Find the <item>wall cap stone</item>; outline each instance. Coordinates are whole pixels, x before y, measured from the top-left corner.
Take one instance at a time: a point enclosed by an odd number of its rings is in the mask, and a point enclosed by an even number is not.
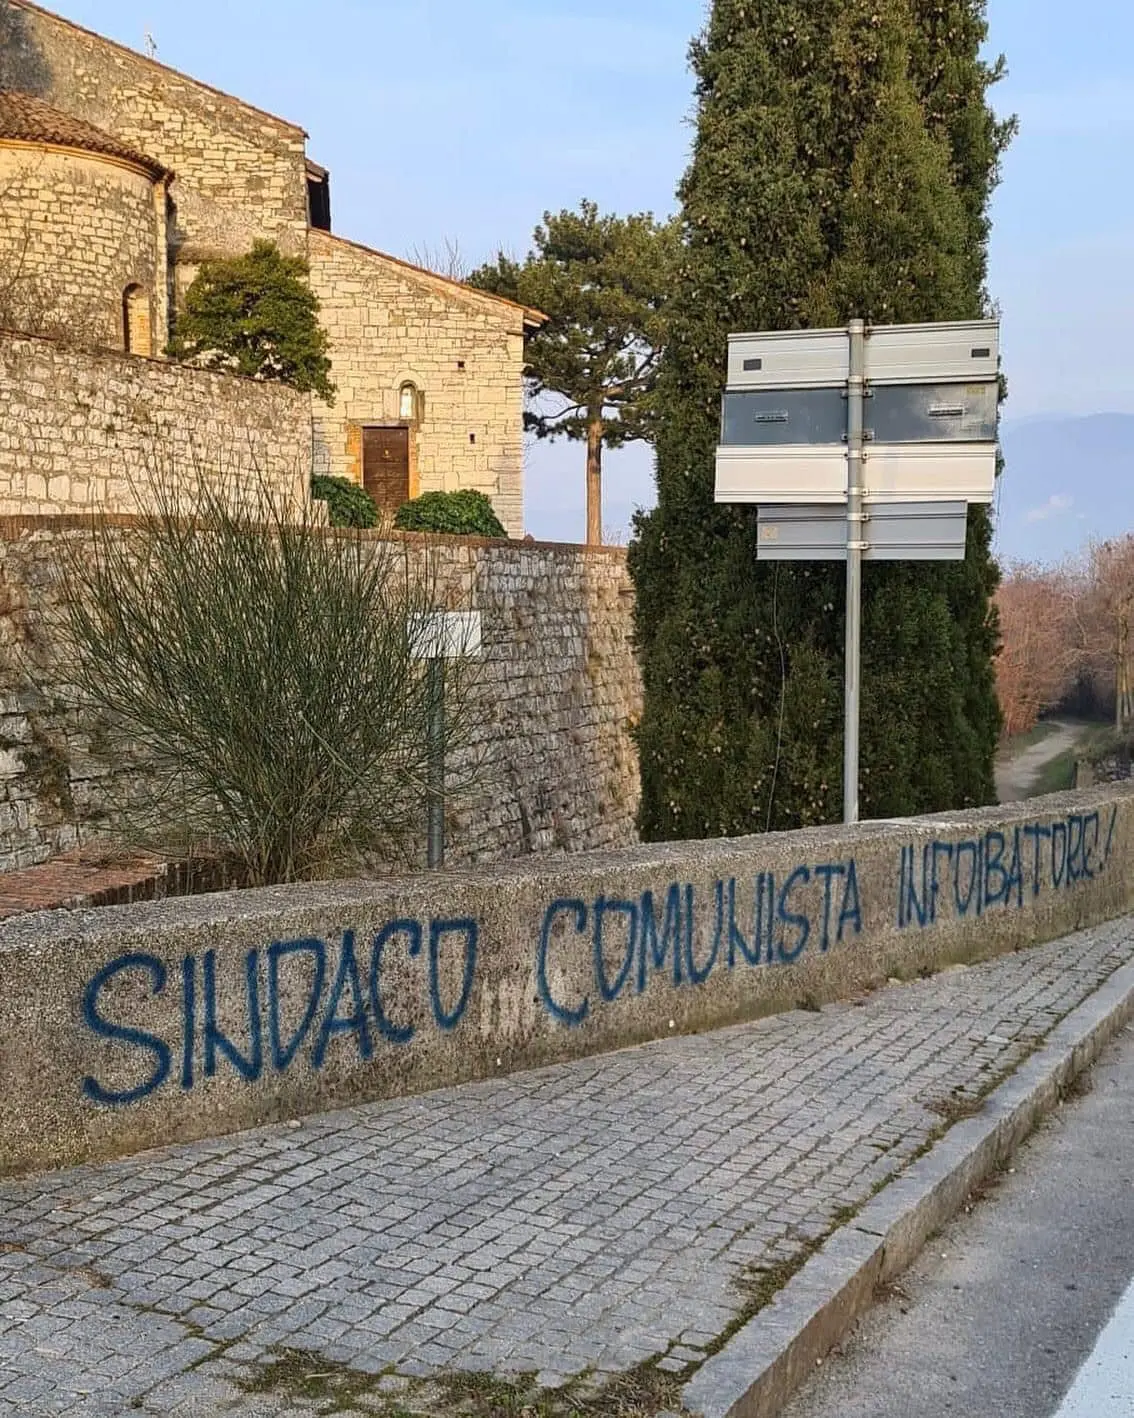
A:
[[[480,895],[522,884],[539,894],[567,877],[604,879],[607,875],[681,865],[688,870],[721,868],[755,853],[800,861],[821,852],[829,855],[869,843],[907,840],[911,835],[932,839],[941,829],[969,832],[993,824],[1003,827],[1069,812],[1087,812],[1134,798],[1134,782],[1049,795],[1016,803],[911,818],[868,821],[851,826],[835,825],[740,837],[642,844],[606,851],[582,852],[480,866],[370,879],[354,879],[246,889],[75,911],[58,910],[33,914],[0,924],[0,953],[63,941],[92,941],[120,933],[257,922],[293,911],[314,912],[362,903],[380,905],[412,894],[424,897],[434,893],[458,894],[464,888],[475,888]]]
[[[274,394],[278,391],[281,395],[303,400],[310,399],[309,394],[279,380],[263,380],[224,369],[209,369],[190,363],[154,355],[145,355],[104,346],[0,326],[0,355],[6,346],[16,342],[28,342],[68,354],[77,354],[128,369],[144,365],[166,373],[184,372],[194,376],[229,380]]]

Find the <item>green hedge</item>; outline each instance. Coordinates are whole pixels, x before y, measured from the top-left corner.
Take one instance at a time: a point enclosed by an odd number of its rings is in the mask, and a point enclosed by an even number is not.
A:
[[[428,492],[404,504],[397,512],[394,525],[400,530],[500,538],[507,535],[486,495],[478,491],[464,490],[453,492]]]
[[[311,478],[311,491],[313,498],[327,501],[331,525],[337,527],[374,528],[378,522],[378,509],[371,495],[361,486],[345,478],[321,475]]]

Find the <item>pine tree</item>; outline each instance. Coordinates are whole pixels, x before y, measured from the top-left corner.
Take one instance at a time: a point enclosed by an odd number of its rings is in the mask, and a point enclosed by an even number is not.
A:
[[[713,471],[728,332],[841,324],[855,314],[882,323],[977,317],[984,312],[988,200],[1008,128],[992,119],[984,95],[999,73],[980,64],[984,6],[972,0],[940,6],[895,0],[716,0],[705,31],[691,48],[699,103],[693,158],[680,190],[686,247],[670,310],[670,335],[658,393],[657,509],[639,520],[631,559],[647,703],[639,732],[643,788],[640,827],[647,838],[731,834],[836,820],[841,808],[844,571],[840,564],[756,564],[756,511],[713,503]],[[872,815],[904,814],[990,800],[998,718],[990,665],[996,634],[989,601],[995,582],[987,513],[973,511],[965,563],[867,565],[864,592],[863,812]]]
[[[525,427],[539,438],[579,440],[586,443],[587,543],[602,543],[602,450],[652,436],[653,398],[665,328],[665,306],[676,242],[673,224],[657,222],[650,212],[623,217],[601,214],[595,202],[583,201],[578,211],[547,212],[534,233],[534,247],[522,264],[500,252],[496,260],[472,273],[468,283],[543,311],[548,320],[526,337],[524,374],[531,406],[525,411]]]

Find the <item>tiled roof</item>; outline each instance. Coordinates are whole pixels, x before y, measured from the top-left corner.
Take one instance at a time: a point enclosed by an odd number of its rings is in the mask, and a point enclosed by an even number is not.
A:
[[[36,97],[11,90],[0,90],[0,141],[9,140],[48,144],[106,155],[132,163],[159,179],[167,173],[162,164],[130,147],[104,131],[84,121],[63,113]]]

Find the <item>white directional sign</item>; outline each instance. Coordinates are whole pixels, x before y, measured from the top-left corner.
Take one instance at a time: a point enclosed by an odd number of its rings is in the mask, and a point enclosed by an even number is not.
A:
[[[730,335],[715,478],[715,501],[758,505],[757,561],[845,560],[847,569],[844,819],[857,822],[862,565],[865,560],[963,560],[968,504],[992,502],[998,461],[999,327],[996,320],[868,328],[857,319],[844,329]]]
[[[722,447],[717,450],[715,500],[719,502],[756,504],[802,502],[813,504],[823,502],[845,507],[847,496],[847,458],[844,450],[804,446],[788,446],[762,450]]]
[[[436,611],[411,616],[409,625],[411,652],[414,659],[423,660],[454,659],[479,655],[481,646],[481,615],[480,611],[462,612]]]

